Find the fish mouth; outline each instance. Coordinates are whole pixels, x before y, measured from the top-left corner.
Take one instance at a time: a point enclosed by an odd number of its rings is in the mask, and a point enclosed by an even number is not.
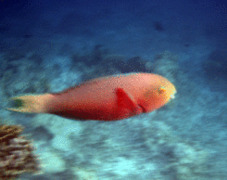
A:
[[[172,94],[170,97],[170,99],[174,99],[175,98],[175,94]]]
[[[176,90],[175,92],[174,90],[173,94],[170,95],[170,99],[175,99]]]

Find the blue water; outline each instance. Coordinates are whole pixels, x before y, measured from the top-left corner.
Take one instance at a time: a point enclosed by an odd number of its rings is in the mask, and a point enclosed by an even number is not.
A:
[[[184,0],[180,1],[154,0],[115,1],[111,0],[65,0],[31,1],[1,0],[0,5],[0,97],[1,101],[0,110],[0,118],[2,123],[9,124],[20,124],[25,127],[24,134],[33,141],[42,170],[40,174],[24,174],[19,177],[24,180],[46,179],[51,180],[82,180],[86,179],[93,180],[196,180],[227,180],[227,50],[227,3],[223,0]],[[10,97],[31,93],[58,92],[92,78],[109,75],[129,72],[148,72],[160,74],[166,77],[175,84],[178,92],[175,99],[164,107],[156,111],[119,121],[111,122],[89,121],[75,121],[52,115],[42,114],[22,114],[6,111]]]

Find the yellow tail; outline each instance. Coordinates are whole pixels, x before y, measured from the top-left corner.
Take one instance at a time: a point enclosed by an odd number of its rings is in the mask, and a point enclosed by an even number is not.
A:
[[[7,110],[18,112],[29,113],[46,113],[47,111],[47,102],[49,102],[50,94],[44,94],[40,95],[29,95],[14,97],[10,99],[13,101],[13,107],[11,108],[7,108]]]

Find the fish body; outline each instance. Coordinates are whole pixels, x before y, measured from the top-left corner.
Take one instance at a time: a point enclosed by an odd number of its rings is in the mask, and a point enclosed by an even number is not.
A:
[[[88,81],[72,88],[67,89],[59,93],[50,93],[38,95],[33,95],[21,96],[13,98],[14,101],[18,101],[20,105],[15,108],[9,108],[9,110],[20,112],[37,113],[47,113],[54,114],[73,119],[88,120],[88,119],[95,120],[117,120],[126,118],[140,114],[150,112],[163,106],[173,97],[176,92],[174,85],[165,78],[159,75],[148,73],[134,73],[132,74],[123,74],[99,78]]]

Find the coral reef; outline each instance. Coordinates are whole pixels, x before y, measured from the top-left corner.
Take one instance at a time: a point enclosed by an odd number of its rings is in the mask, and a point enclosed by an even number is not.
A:
[[[164,51],[156,56],[153,61],[146,60],[139,56],[136,56],[129,58],[122,56],[116,55],[112,55],[104,48],[100,44],[94,47],[93,51],[87,54],[83,55],[73,54],[71,58],[73,65],[72,67],[80,67],[80,69],[83,73],[83,81],[89,79],[106,75],[110,75],[120,73],[143,72],[155,73],[162,75],[167,78],[172,82],[175,83],[178,77],[181,72],[179,66],[178,58],[175,54],[168,51]]]
[[[35,55],[32,55],[32,56],[25,60],[21,61],[8,61],[8,59],[4,59],[3,61],[3,65],[0,69],[2,71],[2,75],[0,71],[0,77],[2,76],[0,84],[2,90],[6,97],[11,97],[16,94],[24,93],[28,93],[47,92],[49,89],[49,83],[46,77],[46,72],[42,66],[41,67],[41,62],[34,62],[35,60],[41,58]],[[28,73],[29,71],[29,75],[28,77]],[[32,63],[30,62],[33,61]],[[42,72],[41,74],[39,73]]]
[[[165,30],[165,29],[162,24],[162,23],[158,21],[154,21],[156,22],[153,22],[153,26],[156,31],[161,32]]]
[[[142,58],[139,56],[135,56],[130,58],[119,55],[116,55],[112,54],[106,49],[101,45],[96,45],[93,49],[92,51],[82,55],[78,54],[73,54],[71,57],[72,63],[73,63],[72,67],[76,67],[80,69],[83,74],[83,81],[97,77],[111,75],[121,73],[142,72],[151,72],[151,70],[147,68],[146,60]]]
[[[167,78],[172,82],[175,84],[175,82],[177,78],[177,72],[179,72],[179,70],[178,57],[170,52],[166,51],[165,51],[162,53],[157,55],[154,60],[154,72],[158,74],[162,75]]]
[[[226,84],[227,77],[227,73],[226,69],[227,65],[227,54],[226,50],[222,49],[219,49],[212,51],[206,60],[202,65],[203,65],[203,69],[205,74],[207,78],[207,83],[213,91],[221,91],[226,92],[227,88],[227,82]]]
[[[30,141],[26,140],[24,136],[19,136],[23,129],[21,126],[15,125],[0,125],[0,180],[10,179],[14,179],[16,178],[21,174],[27,172],[38,172],[39,168],[39,166],[36,158],[33,154],[33,146],[32,146]]]
[[[227,77],[226,67],[227,65],[227,54],[226,50],[219,49],[210,53],[209,57],[208,58],[204,63],[203,66],[204,70],[207,75],[207,77],[211,80],[217,81],[219,79],[226,79]]]

